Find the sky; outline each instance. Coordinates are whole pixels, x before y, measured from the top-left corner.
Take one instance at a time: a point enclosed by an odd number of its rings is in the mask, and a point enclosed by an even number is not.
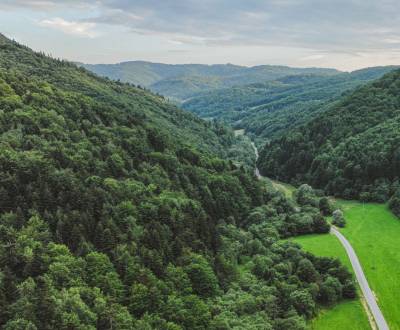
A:
[[[40,50],[55,57],[87,63],[115,63],[131,60],[142,60],[166,63],[230,63],[250,66],[263,64],[282,65],[301,67],[331,67],[346,71],[372,66],[400,64],[400,0],[162,0],[0,0],[0,32],[36,50]]]

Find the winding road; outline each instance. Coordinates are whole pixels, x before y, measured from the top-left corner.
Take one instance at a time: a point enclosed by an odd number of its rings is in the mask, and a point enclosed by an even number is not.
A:
[[[353,248],[346,238],[334,227],[332,225],[330,232],[337,237],[345,249],[347,254],[349,258],[357,279],[363,295],[368,306],[372,314],[376,324],[379,330],[389,330],[388,325],[377,303],[374,295],[369,285],[362,268],[358,258]],[[263,178],[257,166],[255,166],[255,174],[258,179]],[[257,160],[259,156],[258,150],[253,141],[252,146]]]
[[[348,241],[336,228],[332,226],[331,229],[331,234],[335,235],[339,240],[344,247],[349,258],[355,273],[357,280],[359,284],[364,297],[372,314],[379,330],[388,330],[389,328],[387,323],[376,301],[374,294],[370,288],[358,258],[354,250],[351,245]]]

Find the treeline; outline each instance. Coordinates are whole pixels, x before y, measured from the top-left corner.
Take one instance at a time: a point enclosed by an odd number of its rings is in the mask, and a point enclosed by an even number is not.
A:
[[[291,131],[287,134],[266,144],[260,155],[259,166],[264,174],[278,179],[296,184],[307,182],[315,187],[324,189],[327,194],[352,199],[383,202],[398,194],[400,166],[399,132],[400,126],[400,71],[397,70],[372,83],[360,88],[352,94],[343,98],[338,103],[322,114],[302,127]],[[391,204],[399,204],[394,199]]]
[[[226,149],[235,146],[233,134],[220,125],[208,123],[167,104],[156,96],[128,85],[104,80],[65,62],[53,60],[0,37],[0,327],[4,329],[219,329],[304,329],[306,320],[314,316],[320,304],[330,305],[341,299],[355,297],[355,288],[351,274],[337,260],[316,257],[302,251],[298,245],[278,242],[280,238],[298,234],[329,231],[329,227],[315,205],[295,205],[281,194],[259,182],[249,170],[213,155],[225,156]]]

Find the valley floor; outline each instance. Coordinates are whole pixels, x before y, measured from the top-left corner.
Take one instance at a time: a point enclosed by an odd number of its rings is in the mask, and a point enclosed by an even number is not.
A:
[[[310,324],[311,328],[315,330],[333,330],[331,329],[344,330],[350,329],[359,330],[366,330],[370,329],[369,321],[362,305],[361,300],[350,300],[348,301],[344,301],[330,309],[321,310],[319,314]],[[296,237],[292,239],[294,242],[298,243],[306,250],[318,256],[335,257],[339,259],[349,270],[353,271],[347,255],[343,247],[335,236],[328,234],[319,235],[315,234]]]
[[[343,209],[347,222],[346,227],[340,230],[352,245],[356,252],[361,263],[370,286],[376,296],[379,305],[389,325],[390,329],[395,330],[400,329],[400,306],[398,302],[398,294],[400,290],[400,252],[397,248],[400,235],[400,222],[389,210],[385,204],[367,203],[337,200],[336,204]],[[332,329],[369,329],[368,321],[360,301],[353,301],[343,303],[330,310],[322,311],[318,317],[312,322],[312,328],[317,330]],[[351,269],[349,261],[344,249],[335,236],[328,235],[309,235],[293,239],[304,247],[303,248],[317,255],[337,257]]]
[[[376,296],[379,305],[389,325],[390,329],[395,330],[400,330],[400,305],[398,301],[400,289],[400,251],[397,247],[400,235],[400,222],[390,211],[385,204],[363,203],[351,201],[337,201],[338,205],[340,205],[344,212],[348,224],[341,231],[351,243],[357,254],[362,265],[370,286]]]

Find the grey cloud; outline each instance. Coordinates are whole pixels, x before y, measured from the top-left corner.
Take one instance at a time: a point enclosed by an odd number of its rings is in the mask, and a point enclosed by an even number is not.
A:
[[[177,43],[214,46],[263,45],[301,47],[326,52],[334,52],[339,49],[352,54],[367,51],[378,51],[384,49],[395,51],[400,47],[398,33],[400,29],[400,2],[396,0],[230,0],[88,0],[84,1],[74,0],[2,0],[0,7],[26,6],[43,9],[47,3],[49,8],[66,5],[70,6],[95,7],[97,15],[93,17],[93,11],[87,11],[87,18],[82,21],[100,24],[122,26],[135,33],[157,35],[162,35]]]
[[[86,1],[78,0],[0,0],[0,10],[28,9],[43,11],[50,11],[60,9],[58,8],[69,6],[67,7],[87,8],[90,6],[92,7],[96,5],[96,1],[90,0]]]
[[[90,20],[98,23],[120,25],[137,33],[164,34],[184,43],[198,43],[210,45],[269,45],[292,46],[309,48],[336,49],[342,47],[351,47],[357,50],[389,48],[396,48],[398,44],[383,41],[392,40],[393,32],[400,29],[400,5],[399,1],[345,0],[327,1],[315,0],[250,0],[246,1],[236,0],[185,0],[133,0],[101,0],[97,2],[101,8],[101,15]]]

